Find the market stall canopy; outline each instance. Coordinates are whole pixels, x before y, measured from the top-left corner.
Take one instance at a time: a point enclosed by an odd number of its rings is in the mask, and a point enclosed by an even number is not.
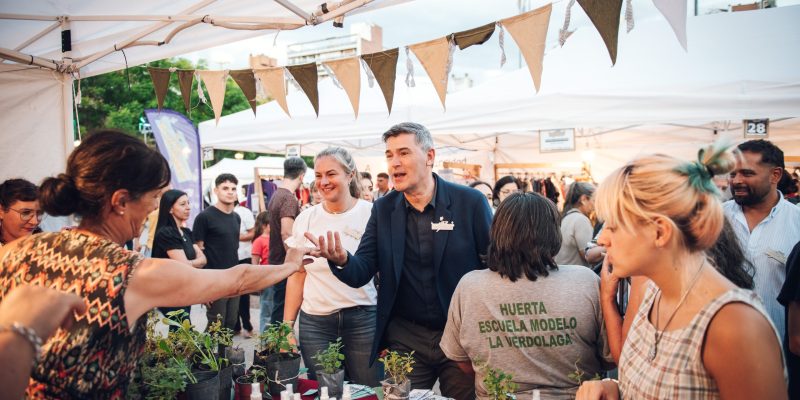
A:
[[[394,123],[407,120],[425,124],[440,143],[467,149],[497,151],[497,135],[520,134],[536,140],[535,131],[545,129],[584,128],[589,135],[635,128],[639,133],[657,125],[678,124],[710,132],[714,122],[739,124],[745,118],[790,118],[800,116],[800,51],[800,5],[737,13],[726,13],[690,18],[688,23],[689,49],[684,51],[667,22],[659,17],[637,21],[636,30],[621,36],[616,66],[610,66],[606,49],[597,45],[597,33],[589,29],[578,29],[562,48],[550,49],[545,56],[541,90],[537,95],[530,75],[525,68],[504,74],[479,86],[449,95],[447,112],[442,112],[429,80],[418,76],[417,87],[410,88],[398,79],[394,111],[389,117],[376,90],[362,87],[362,107],[358,120],[354,118],[344,91],[325,81],[320,83],[320,114],[318,118],[302,96],[295,95],[293,109],[304,109],[290,118],[273,102],[261,106],[255,118],[250,110],[223,117],[216,128],[213,120],[200,123],[201,143],[215,148],[257,151],[282,151],[284,145],[290,143],[304,144],[304,150],[333,143],[359,150],[380,148],[380,134]]]
[[[79,72],[82,78],[225,44],[279,30],[289,30],[329,21],[345,13],[349,15],[403,2],[408,0],[346,0],[335,3],[327,3],[324,13],[322,9],[323,0],[286,0],[264,1],[242,0],[174,0],[170,1],[142,0],[130,2],[92,0],[80,1],[65,0],[0,2],[0,57],[22,63],[36,65],[67,72]],[[70,38],[65,43],[71,46],[71,52],[62,53],[62,41],[64,37]],[[71,57],[71,62],[64,63],[61,57]]]

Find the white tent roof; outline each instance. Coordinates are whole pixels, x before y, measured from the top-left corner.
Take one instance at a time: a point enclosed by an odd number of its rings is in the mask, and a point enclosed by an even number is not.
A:
[[[142,0],[129,2],[90,0],[51,0],[47,1],[0,1],[0,105],[3,112],[0,116],[0,181],[12,177],[23,177],[37,182],[62,170],[73,145],[73,77],[81,78],[192,52],[281,29],[294,29],[327,21],[342,13],[349,15],[403,2],[408,0],[347,0],[328,4],[329,13],[321,15],[314,10],[325,0],[174,0],[168,1]],[[62,29],[70,31],[72,48],[70,53],[61,53]],[[19,149],[38,149],[35,156]]]
[[[296,29],[314,22],[306,20],[324,0],[172,0],[168,1],[142,0],[130,2],[91,0],[54,0],[50,1],[0,1],[0,50],[5,49],[45,59],[61,61],[61,21],[68,20],[72,41],[72,57],[80,69],[80,76],[86,77],[187,53],[264,34],[280,29]],[[385,0],[363,1],[344,0],[342,7],[318,18],[319,22],[328,21],[334,13],[352,9],[348,14],[358,13],[407,0]],[[117,50],[132,41],[147,44],[126,48],[123,53]],[[166,40],[175,30],[175,34],[167,44],[159,46],[151,45]],[[83,65],[95,55],[105,55],[96,61]],[[232,25],[237,25],[240,29],[224,29]],[[256,27],[269,29],[241,29],[245,25],[249,28]],[[182,31],[176,29],[192,23]],[[27,62],[29,57],[20,57]],[[288,9],[295,7],[296,13]]]
[[[407,88],[403,82],[405,61],[400,59],[394,111],[388,119],[380,93],[362,89],[362,113],[355,121],[344,91],[320,81],[320,117],[316,118],[301,93],[290,103],[291,119],[274,103],[261,106],[255,119],[249,110],[221,118],[217,128],[212,121],[200,123],[201,142],[206,146],[257,151],[281,151],[286,143],[335,143],[359,149],[376,145],[380,133],[397,121],[411,120],[425,124],[436,137],[437,143],[472,149],[498,151],[497,134],[523,133],[522,141],[537,142],[530,132],[541,129],[570,128],[590,128],[593,132],[635,127],[638,132],[648,131],[642,127],[669,124],[710,127],[714,121],[733,121],[735,125],[745,118],[783,118],[800,116],[800,51],[800,6],[720,14],[688,18],[689,52],[681,48],[667,22],[661,18],[639,21],[631,34],[620,33],[618,64],[611,68],[607,52],[595,30],[586,27],[575,32],[563,48],[551,50],[545,56],[541,92],[536,94],[527,68],[514,71],[477,87],[448,95],[447,112],[443,113],[427,77],[417,76],[418,88]]]
[[[400,79],[396,82],[392,113],[388,114],[384,98],[376,82],[371,89],[363,69],[362,78],[359,117],[355,119],[352,107],[344,90],[337,87],[329,77],[319,81],[320,114],[318,119],[306,95],[298,90],[291,90],[287,98],[288,108],[292,116],[288,117],[276,101],[272,101],[257,107],[256,117],[250,108],[221,118],[218,126],[213,119],[200,123],[199,128],[202,145],[216,148],[273,153],[284,153],[286,144],[305,144],[302,149],[304,154],[312,154],[330,145],[344,146],[355,149],[369,148],[380,143],[379,136],[392,124],[410,120],[426,120],[444,113],[435,91],[429,81],[419,82],[415,88],[408,88]]]

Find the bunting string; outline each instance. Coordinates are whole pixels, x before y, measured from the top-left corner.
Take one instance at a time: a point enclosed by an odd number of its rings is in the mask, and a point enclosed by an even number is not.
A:
[[[414,65],[411,55],[413,51],[434,85],[444,107],[448,79],[452,72],[456,47],[464,51],[470,46],[484,44],[499,28],[500,68],[508,61],[505,46],[506,33],[510,34],[524,56],[537,91],[540,85],[547,32],[553,4],[565,2],[557,0],[538,9],[471,29],[454,33],[432,40],[405,46],[406,68],[405,84],[409,87],[416,87]],[[361,80],[355,59],[344,59],[310,65],[281,67],[281,76],[275,67],[266,70],[235,70],[233,77],[255,111],[255,99],[264,100],[267,96],[276,97],[273,91],[279,88],[284,96],[279,102],[288,115],[285,99],[287,80],[299,91],[311,90],[312,94],[306,93],[318,114],[317,68],[321,65],[337,88],[347,90],[357,118],[358,112],[358,96]],[[170,68],[151,68],[151,77],[161,84],[155,91],[160,103],[164,100],[164,80],[169,87],[169,74],[177,71],[187,112],[204,104],[219,114],[224,100],[225,81],[229,71],[195,71]],[[593,1],[578,0],[605,42],[613,64],[616,60],[617,37],[623,0]],[[357,56],[366,74],[369,87],[374,88],[376,80],[380,86],[390,112],[394,93],[398,47],[373,54]],[[685,50],[685,21],[681,19],[683,7],[669,6],[669,0],[653,0],[672,27]],[[575,30],[570,30],[571,12],[577,0],[568,0],[563,23],[559,31],[558,42],[562,47]],[[632,0],[625,0],[624,14],[628,33],[635,28]],[[198,104],[191,108],[190,95],[193,90],[191,76],[198,80],[197,87]],[[75,103],[80,104],[80,81],[78,81]],[[273,37],[273,45],[277,44],[279,29]],[[251,71],[255,77],[248,76]]]

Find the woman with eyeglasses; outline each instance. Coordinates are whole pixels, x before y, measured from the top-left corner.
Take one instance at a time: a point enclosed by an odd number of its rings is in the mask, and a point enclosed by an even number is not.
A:
[[[518,179],[510,175],[508,175],[499,179],[495,184],[493,190],[493,201],[495,208],[499,206],[501,202],[514,193],[520,192],[522,189],[522,184]]]
[[[29,181],[22,179],[10,179],[0,184],[0,247],[17,239],[40,231],[39,227],[43,214],[38,201],[38,187]]]

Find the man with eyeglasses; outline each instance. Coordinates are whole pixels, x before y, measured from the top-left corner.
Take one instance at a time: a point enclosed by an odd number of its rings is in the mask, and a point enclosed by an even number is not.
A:
[[[22,179],[10,179],[0,184],[0,247],[19,238],[40,232],[39,225],[44,217],[38,201],[38,187],[29,181]]]

